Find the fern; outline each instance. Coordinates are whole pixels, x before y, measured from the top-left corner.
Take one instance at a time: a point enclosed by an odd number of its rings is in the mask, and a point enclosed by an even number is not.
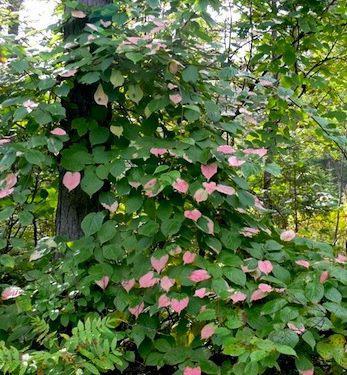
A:
[[[22,365],[21,356],[20,352],[15,348],[13,347],[8,348],[6,347],[4,342],[2,340],[0,343],[0,371],[1,369],[4,374],[10,373],[8,374],[17,373],[24,374],[25,372],[25,366]]]
[[[109,327],[109,321],[108,317],[103,319],[87,319],[85,323],[79,321],[78,325],[72,331],[72,337],[66,337],[66,348],[68,351],[77,352],[82,356],[81,361],[84,368],[96,374],[99,373],[98,369],[105,371],[114,369],[116,364],[118,365],[122,365],[120,358],[121,353],[116,350],[117,346],[117,338],[114,332]],[[85,358],[89,359],[89,361],[85,362]]]
[[[35,374],[39,369],[46,373],[62,374],[62,375],[79,373],[88,374],[97,374],[115,369],[116,365],[121,366],[122,362],[120,358],[121,354],[117,349],[117,337],[115,332],[110,329],[110,323],[108,318],[100,319],[101,318],[87,319],[85,322],[79,321],[76,327],[73,328],[71,336],[61,333],[62,341],[59,346],[56,336],[56,332],[50,332],[48,324],[42,319],[38,318],[32,319],[33,330],[37,336],[37,341],[54,350],[25,352],[21,352],[13,347],[7,348],[4,342],[0,342],[0,370],[5,374]]]
[[[49,348],[53,348],[51,347],[55,346],[57,347],[57,336],[56,331],[52,332],[50,332],[50,326],[45,320],[38,317],[34,317],[31,321],[31,325],[33,326],[33,331],[36,335],[37,336],[36,341],[42,345],[44,345]]]

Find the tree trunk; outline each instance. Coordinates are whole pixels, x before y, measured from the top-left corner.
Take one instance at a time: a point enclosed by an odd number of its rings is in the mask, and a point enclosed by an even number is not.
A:
[[[81,227],[81,223],[83,219],[88,213],[100,210],[100,205],[96,194],[91,199],[79,186],[70,192],[63,186],[62,181],[64,175],[66,171],[61,168],[59,177],[58,200],[56,214],[56,234],[64,237],[71,241],[80,238],[83,234]],[[81,117],[92,119],[92,108],[97,105],[94,100],[94,95],[97,85],[85,85],[81,84],[76,81],[67,98],[61,102],[66,111],[66,117],[61,125],[68,133],[71,139],[75,135],[71,127],[71,122],[75,119]],[[85,23],[88,22],[87,19],[74,19],[65,25],[64,32],[65,39],[74,34],[79,33],[83,28]],[[103,109],[98,107],[98,111],[104,111],[102,119],[98,119],[99,126],[108,126],[111,118],[111,108]],[[113,2],[111,0],[80,0],[80,3],[89,6],[102,6]],[[88,144],[88,138],[81,138],[81,142]]]
[[[271,195],[272,175],[268,171],[264,171],[263,178],[263,202],[266,208],[272,209],[273,207],[271,199]],[[275,0],[271,0],[270,4],[271,6],[272,12],[274,15],[275,18],[277,15],[278,10],[277,5],[277,1]],[[269,152],[268,157],[266,161],[266,164],[271,164],[272,162],[272,151],[270,148]],[[272,127],[271,125],[265,127],[265,131],[270,134],[274,132],[274,126]],[[274,42],[277,38],[277,31],[273,29],[271,32],[271,37]],[[276,56],[273,52],[272,56],[272,60],[276,60]],[[275,122],[278,123],[278,121]],[[273,137],[268,137],[271,138]]]
[[[10,7],[12,14],[15,14],[15,17],[12,24],[9,27],[9,34],[15,35],[17,36],[18,35],[19,27],[19,17],[18,13],[20,9],[22,2],[22,0],[12,0],[11,3]]]

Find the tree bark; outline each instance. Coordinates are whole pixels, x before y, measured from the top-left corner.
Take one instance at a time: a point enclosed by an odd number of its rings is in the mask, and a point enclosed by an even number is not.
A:
[[[266,208],[272,209],[273,207],[271,199],[271,195],[272,175],[268,171],[264,171],[263,178],[263,202]],[[277,1],[275,0],[271,0],[270,3],[272,11],[272,12],[274,14],[274,18],[277,14],[278,10],[277,5]],[[266,164],[268,164],[272,163],[272,152],[271,148],[270,148],[267,160],[266,159]],[[276,30],[272,30],[271,35],[272,40],[275,42],[277,38],[277,32]],[[265,131],[270,134],[274,132],[274,130],[272,126],[266,126]],[[276,58],[276,55],[273,52],[272,57],[273,62]]]
[[[56,234],[64,237],[70,240],[75,240],[83,236],[83,232],[81,228],[81,223],[83,219],[88,213],[100,210],[100,205],[96,194],[91,199],[79,186],[70,192],[63,186],[62,181],[64,175],[66,171],[61,169],[59,175],[58,201],[56,212]],[[81,84],[76,81],[67,98],[61,102],[66,111],[66,117],[61,125],[68,133],[71,139],[77,135],[73,133],[71,122],[75,119],[80,117],[92,119],[92,108],[97,105],[94,100],[94,95],[97,85],[85,85]],[[76,19],[68,23],[64,28],[64,33],[65,39],[72,35],[81,32],[88,19]],[[80,0],[80,3],[89,6],[102,6],[113,2],[111,0]],[[109,107],[105,112],[103,118],[97,122],[101,126],[108,126],[111,116],[111,108]],[[81,142],[88,144],[88,138],[81,138]],[[103,110],[99,107],[99,111]]]
[[[19,27],[19,17],[18,13],[20,9],[22,2],[22,0],[12,0],[11,2],[10,9],[12,13],[15,13],[15,17],[13,22],[14,23],[10,25],[9,30],[9,34],[15,35],[17,36],[18,35]]]

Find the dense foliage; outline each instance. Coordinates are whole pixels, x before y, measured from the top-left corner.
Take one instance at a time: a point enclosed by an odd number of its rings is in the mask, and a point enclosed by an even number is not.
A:
[[[1,239],[0,371],[8,374],[93,374],[118,372],[197,375],[202,374],[325,374],[342,374],[346,366],[346,282],[343,225],[337,226],[335,246],[296,235],[301,225],[306,233],[305,216],[324,215],[324,207],[316,206],[319,187],[312,186],[310,177],[334,191],[332,210],[341,210],[343,195],[332,175],[325,172],[324,165],[310,161],[310,151],[327,149],[342,169],[346,155],[342,80],[344,48],[345,7],[342,1],[236,1],[226,5],[217,0],[175,1],[134,1],[122,0],[96,7],[85,6],[86,1],[65,1],[62,22],[53,28],[53,36],[47,47],[35,53],[4,34],[1,50],[0,199]],[[74,221],[82,235],[64,225]],[[290,180],[290,191],[280,186]]]

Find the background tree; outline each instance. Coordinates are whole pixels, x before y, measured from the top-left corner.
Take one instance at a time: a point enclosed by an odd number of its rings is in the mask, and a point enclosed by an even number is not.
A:
[[[34,53],[6,39],[1,90],[1,247],[0,366],[2,373],[115,373],[216,374],[334,373],[341,374],[346,366],[345,339],[346,307],[343,299],[346,282],[346,255],[338,247],[303,237],[288,228],[307,231],[306,219],[324,213],[323,207],[307,207],[318,197],[307,176],[314,176],[321,185],[335,184],[332,173],[322,184],[323,164],[311,162],[309,150],[328,148],[336,159],[345,154],[346,137],[339,121],[345,113],[337,100],[332,114],[318,104],[326,87],[323,73],[311,74],[331,60],[329,51],[343,53],[343,44],[331,42],[342,35],[344,8],[339,2],[235,1],[225,5],[218,1],[121,1],[95,6],[69,0],[60,5],[62,20],[56,27],[48,49]],[[272,208],[262,205],[264,172],[272,174],[268,193]],[[228,30],[226,21],[214,15],[229,10],[228,18],[235,7],[237,16]],[[57,205],[57,228],[53,223]]]

